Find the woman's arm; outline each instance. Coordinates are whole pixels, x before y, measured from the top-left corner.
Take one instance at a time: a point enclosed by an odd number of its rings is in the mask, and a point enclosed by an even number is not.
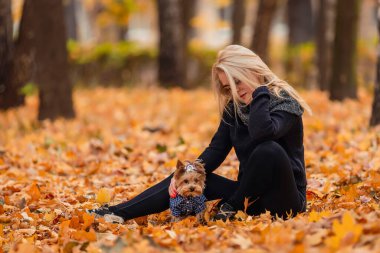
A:
[[[260,142],[268,140],[274,140],[280,138],[286,134],[291,128],[296,121],[298,117],[297,115],[284,111],[279,110],[270,112],[269,105],[270,100],[270,96],[269,89],[265,86],[261,86],[252,93],[253,99],[250,104],[250,111],[248,127],[249,134],[251,138],[255,140]]]
[[[226,112],[224,111],[222,119],[216,132],[213,137],[209,145],[201,154],[197,159],[201,160],[201,162],[205,164],[206,175],[215,170],[223,162],[230,151],[232,147],[231,139],[230,138],[229,127],[227,123],[223,121],[223,118],[226,122],[228,116]]]

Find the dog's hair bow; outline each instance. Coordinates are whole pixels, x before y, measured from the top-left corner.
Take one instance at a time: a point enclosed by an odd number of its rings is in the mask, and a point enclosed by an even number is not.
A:
[[[191,164],[187,164],[186,166],[185,164],[185,171],[187,172],[196,171],[195,166]]]

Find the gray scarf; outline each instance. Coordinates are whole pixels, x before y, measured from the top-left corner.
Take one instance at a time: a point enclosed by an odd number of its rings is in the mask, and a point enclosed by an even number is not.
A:
[[[300,116],[303,114],[304,110],[299,103],[284,90],[281,90],[280,93],[284,98],[281,98],[270,92],[269,91],[270,97],[269,108],[270,112],[279,111],[284,111]],[[249,117],[249,106],[246,106],[238,108],[237,113],[240,118],[245,125],[248,125]]]

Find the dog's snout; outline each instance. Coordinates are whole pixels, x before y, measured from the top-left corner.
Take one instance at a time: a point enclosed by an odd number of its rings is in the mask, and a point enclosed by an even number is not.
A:
[[[196,189],[194,187],[190,187],[190,191],[194,191]]]

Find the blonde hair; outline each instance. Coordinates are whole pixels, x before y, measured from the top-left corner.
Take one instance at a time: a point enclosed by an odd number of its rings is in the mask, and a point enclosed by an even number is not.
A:
[[[312,115],[312,111],[310,107],[294,88],[285,81],[277,77],[262,60],[259,56],[249,49],[239,45],[229,45],[218,52],[217,60],[212,67],[212,86],[217,96],[219,107],[220,116],[222,117],[223,112],[226,108],[226,105],[232,100],[235,106],[235,115],[242,106],[238,99],[238,95],[235,80],[235,78],[251,86],[255,89],[261,86],[267,86],[272,93],[281,98],[280,91],[284,90],[299,103],[302,108]],[[222,84],[218,76],[218,71],[221,71],[225,73],[231,90],[232,97],[221,94]],[[256,75],[260,81],[260,83],[256,83],[252,77],[252,75]]]

